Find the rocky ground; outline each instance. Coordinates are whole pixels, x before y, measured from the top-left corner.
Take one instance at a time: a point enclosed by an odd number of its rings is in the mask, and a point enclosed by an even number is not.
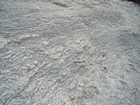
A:
[[[0,105],[140,105],[140,7],[130,2],[113,0],[0,0]]]

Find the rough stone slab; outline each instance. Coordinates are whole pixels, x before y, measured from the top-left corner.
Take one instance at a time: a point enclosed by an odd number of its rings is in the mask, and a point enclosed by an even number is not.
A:
[[[137,5],[131,2],[116,0],[0,0],[0,105],[140,105],[140,17],[140,7]]]

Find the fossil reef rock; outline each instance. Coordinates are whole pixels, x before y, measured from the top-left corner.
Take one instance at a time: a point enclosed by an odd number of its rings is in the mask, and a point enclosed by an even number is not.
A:
[[[140,105],[140,7],[132,2],[115,0],[0,0],[0,105]]]

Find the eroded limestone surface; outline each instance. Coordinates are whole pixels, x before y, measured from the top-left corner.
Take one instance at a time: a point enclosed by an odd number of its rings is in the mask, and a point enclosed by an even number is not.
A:
[[[136,5],[132,3],[124,1],[113,0],[0,0],[0,105],[140,105],[140,12],[140,8]]]

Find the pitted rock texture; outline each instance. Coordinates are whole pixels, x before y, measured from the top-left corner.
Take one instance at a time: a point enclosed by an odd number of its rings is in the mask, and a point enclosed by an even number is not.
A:
[[[135,4],[129,2],[114,0],[115,1],[107,0],[0,0],[0,105],[140,105],[140,12],[140,8]]]

